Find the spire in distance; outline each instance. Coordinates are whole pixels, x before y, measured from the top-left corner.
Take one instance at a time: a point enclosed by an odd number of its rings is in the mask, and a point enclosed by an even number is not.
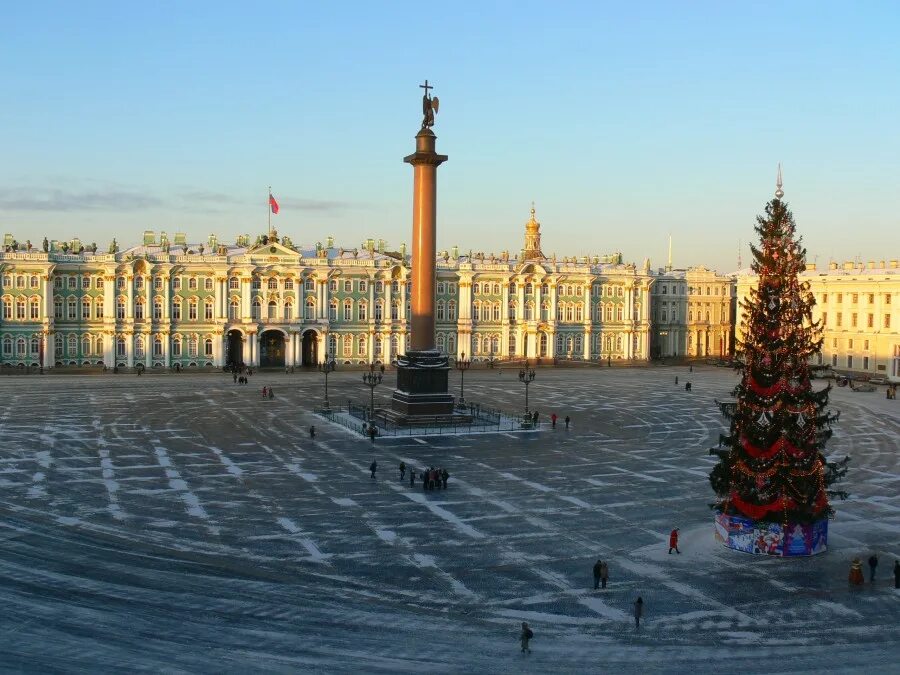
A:
[[[775,197],[780,200],[784,196],[784,192],[782,188],[783,184],[782,177],[782,171],[781,164],[779,161],[777,174],[776,185]]]

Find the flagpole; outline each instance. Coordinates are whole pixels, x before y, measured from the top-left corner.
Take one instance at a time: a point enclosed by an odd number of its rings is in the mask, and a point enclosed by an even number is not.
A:
[[[271,237],[271,215],[272,211],[271,204],[271,186],[268,186],[268,193],[266,202],[268,218],[268,233]]]

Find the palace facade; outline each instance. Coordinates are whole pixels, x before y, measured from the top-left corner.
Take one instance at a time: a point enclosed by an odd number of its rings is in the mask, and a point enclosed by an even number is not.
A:
[[[396,252],[386,251],[384,241],[369,240],[357,249],[336,248],[331,239],[312,248],[297,247],[273,231],[251,243],[243,236],[233,245],[220,244],[213,235],[206,243],[190,244],[179,234],[171,243],[164,233],[145,232],[143,244],[119,251],[114,240],[106,254],[77,242],[45,242],[44,251],[17,244],[8,234],[0,258],[0,361],[5,366],[71,366],[96,365],[152,368],[222,366],[232,362],[261,366],[308,366],[321,362],[328,353],[341,363],[386,363],[405,351],[409,325],[410,268],[405,246]],[[540,251],[540,226],[533,213],[526,225],[526,245],[516,256],[442,251],[437,259],[436,346],[450,355],[478,360],[511,359],[640,360],[650,359],[651,289],[654,279],[646,262],[643,268],[621,262],[621,256],[549,258]]]

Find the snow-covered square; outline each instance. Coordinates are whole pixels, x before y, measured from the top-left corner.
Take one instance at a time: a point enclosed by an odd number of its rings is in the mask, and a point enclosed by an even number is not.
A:
[[[842,413],[827,452],[853,457],[845,487],[851,494],[830,524],[828,553],[810,559],[764,559],[728,550],[715,543],[708,472],[715,459],[707,454],[726,425],[713,400],[727,398],[738,377],[722,367],[538,369],[529,401],[545,423],[555,411],[560,421],[537,432],[365,440],[315,415],[324,384],[319,373],[255,374],[245,387],[222,375],[0,377],[0,541],[0,651],[3,667],[21,671],[315,672],[714,672],[893,671],[900,657],[900,597],[890,569],[900,554],[900,405],[883,394],[834,389],[830,405]],[[524,390],[513,370],[467,372],[465,398],[514,412],[523,408]],[[426,491],[398,478],[400,461],[413,468],[446,467],[450,474],[447,490]],[[329,379],[331,402],[366,400],[358,372],[334,372]],[[850,560],[876,552],[880,561],[875,582],[851,590],[847,582]],[[591,568],[598,558],[608,562],[611,578],[606,590],[594,590]],[[535,632],[529,655],[520,653],[518,635],[524,620]],[[640,629],[635,629],[631,607],[639,595],[646,606]],[[668,554],[668,533],[679,526],[681,554]],[[375,397],[385,403],[392,385],[388,376]],[[276,390],[271,402],[259,394],[264,384]],[[379,463],[375,480],[368,473],[373,458]]]

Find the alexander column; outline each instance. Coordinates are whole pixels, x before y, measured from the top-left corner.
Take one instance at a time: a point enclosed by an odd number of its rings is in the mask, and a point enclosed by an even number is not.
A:
[[[393,394],[392,407],[394,411],[408,418],[420,415],[453,415],[454,399],[448,392],[449,358],[435,349],[435,283],[436,261],[436,189],[437,167],[449,158],[435,152],[436,137],[431,130],[439,103],[438,98],[430,95],[429,90],[434,88],[426,82],[419,86],[425,90],[423,97],[423,119],[420,131],[416,135],[416,151],[402,160],[414,167],[412,259],[411,335],[407,353],[398,357],[398,371],[397,388]]]

